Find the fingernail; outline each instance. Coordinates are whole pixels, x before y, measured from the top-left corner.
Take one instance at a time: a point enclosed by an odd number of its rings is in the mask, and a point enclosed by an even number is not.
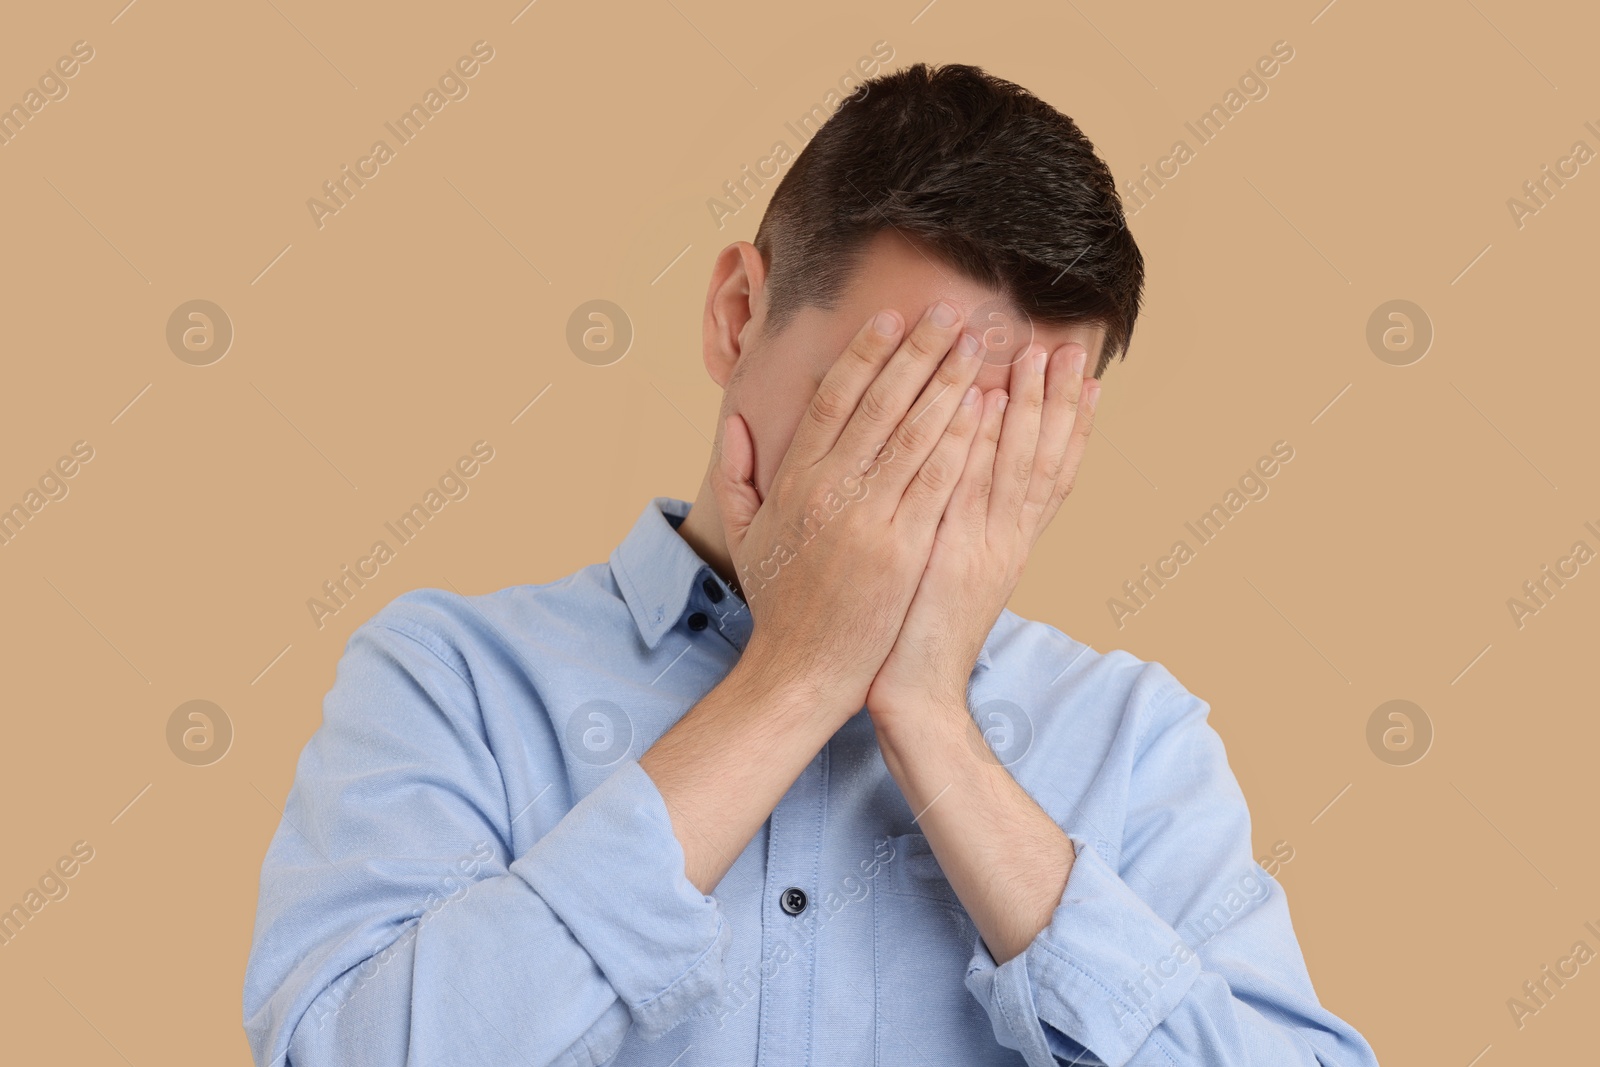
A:
[[[974,385],[969,387],[962,399],[962,406],[970,406],[974,404],[980,395],[978,388]]]
[[[997,403],[997,410],[1003,413],[1008,403],[1009,395],[1003,393]]]
[[[1091,405],[1096,402],[1100,393],[1100,383],[1098,379],[1091,378],[1086,380],[1084,387],[1087,401]]]
[[[1045,371],[1049,356],[1048,350],[1041,348],[1035,354],[1033,358],[1033,364],[1035,372],[1042,375]]]
[[[957,308],[942,300],[934,306],[931,318],[935,325],[946,328],[955,324],[958,318]]]
[[[1083,374],[1086,364],[1087,353],[1085,349],[1080,347],[1076,349],[1075,353],[1072,358],[1072,365],[1074,376],[1080,376]]]
[[[964,332],[959,339],[956,346],[959,354],[964,357],[971,357],[978,352],[980,345],[978,337],[970,332]]]
[[[894,312],[885,310],[878,313],[874,321],[874,329],[880,336],[892,336],[898,328],[899,318]]]

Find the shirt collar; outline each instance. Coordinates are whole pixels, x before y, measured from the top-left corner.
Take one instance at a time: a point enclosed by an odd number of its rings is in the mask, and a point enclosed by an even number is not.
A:
[[[642,510],[629,533],[617,546],[610,557],[611,568],[640,633],[649,648],[654,649],[664,634],[676,624],[686,607],[697,576],[708,566],[678,533],[675,526],[689,513],[690,503],[670,497],[656,497]]]
[[[610,558],[610,566],[646,646],[653,650],[684,613],[698,577],[711,569],[677,532],[677,524],[690,512],[689,502],[665,496],[654,498],[641,512],[627,536],[617,545]],[[992,630],[975,662],[978,668],[988,669],[992,666],[988,645],[993,636]]]

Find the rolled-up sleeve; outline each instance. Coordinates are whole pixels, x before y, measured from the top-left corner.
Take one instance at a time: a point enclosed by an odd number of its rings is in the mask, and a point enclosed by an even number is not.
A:
[[[684,859],[663,800],[652,779],[635,760],[628,760],[615,775],[577,804],[561,823],[511,866],[568,928],[627,1006],[644,1037],[659,1036],[721,989],[723,952],[729,935],[713,897],[705,896],[686,879]]]
[[[628,759],[517,858],[510,856],[511,804],[464,661],[426,632],[373,621],[353,634],[324,705],[324,723],[306,747],[262,869],[260,899],[244,994],[244,1022],[257,1064],[360,1065],[517,1063],[594,1065],[610,1060],[631,1028],[650,1038],[713,1006],[729,937],[718,902],[691,886],[662,796],[637,762]],[[567,789],[561,761],[551,750],[547,786],[559,795]]]
[[[1204,702],[1179,688],[1154,713],[1132,768],[1121,856],[1091,837],[1070,834],[1076,855],[1060,902],[1049,922],[1023,953],[998,966],[979,938],[966,974],[966,986],[987,1011],[997,1038],[1035,1067],[1061,1063],[1148,1067],[1201,1064],[1211,1067],[1377,1067],[1371,1047],[1355,1029],[1319,1005],[1295,936],[1284,891],[1252,857],[1248,811]]]

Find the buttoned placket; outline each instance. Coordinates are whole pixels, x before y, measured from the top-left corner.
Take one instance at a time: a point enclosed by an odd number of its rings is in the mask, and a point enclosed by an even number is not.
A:
[[[691,611],[704,617],[707,621],[700,629],[714,629],[742,653],[753,630],[753,618],[747,604],[730,590],[709,568],[703,568],[696,577],[690,597]]]
[[[762,928],[759,980],[758,1064],[781,1065],[809,1062],[817,975],[815,938],[820,911],[817,898],[828,773],[828,752],[826,746],[805,768],[772,813],[768,821],[766,866],[761,906]],[[743,653],[753,629],[753,619],[747,604],[706,568],[698,576],[690,597],[690,610],[707,618],[701,630],[714,629]]]
[[[828,754],[826,746],[806,767],[771,814],[767,828],[767,850],[761,907],[762,927],[759,980],[758,1064],[783,1065],[809,1062],[815,1000],[817,923],[821,912],[817,899],[828,770]],[[748,605],[707,568],[697,573],[686,607],[685,623],[694,639],[706,639],[714,631],[742,654],[754,627]]]
[[[817,977],[816,934],[821,911],[817,899],[828,780],[828,751],[825,746],[803,771],[773,811],[768,824],[768,842],[762,908],[761,982],[758,1065],[809,1064]]]

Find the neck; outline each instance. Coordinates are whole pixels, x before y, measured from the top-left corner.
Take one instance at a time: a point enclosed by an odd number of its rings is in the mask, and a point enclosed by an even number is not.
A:
[[[728,550],[720,513],[708,475],[703,482],[687,516],[679,524],[677,532],[694,551],[726,582],[736,591],[740,590],[734,565]]]

